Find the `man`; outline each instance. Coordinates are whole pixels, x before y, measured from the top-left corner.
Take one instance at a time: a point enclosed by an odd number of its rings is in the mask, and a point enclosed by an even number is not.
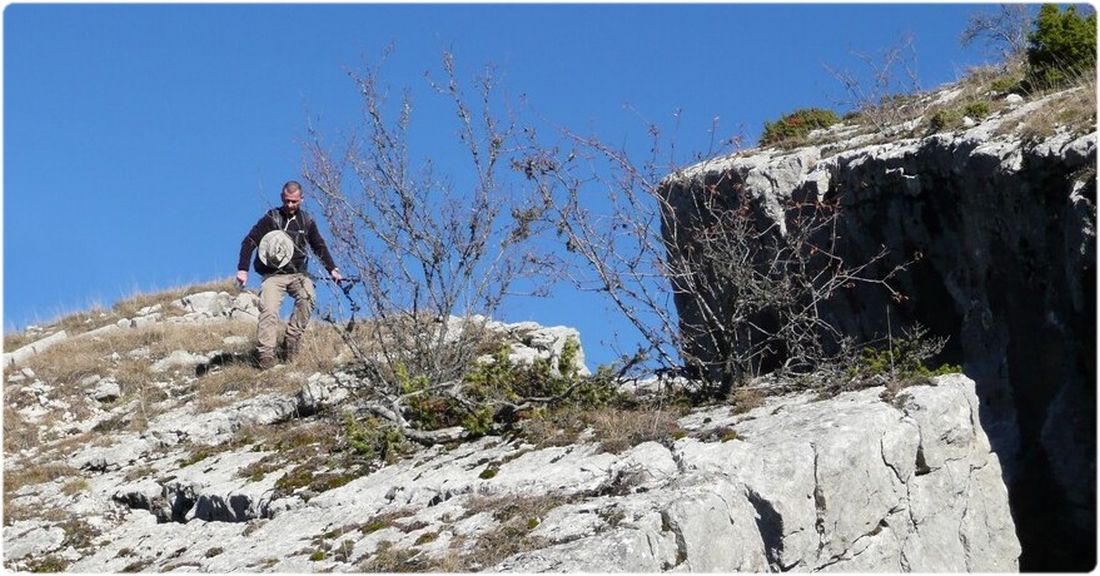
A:
[[[295,181],[289,181],[283,186],[281,195],[282,207],[269,210],[261,217],[241,243],[236,279],[240,287],[246,286],[248,278],[248,261],[254,249],[258,252],[253,267],[262,276],[257,333],[257,354],[259,367],[264,370],[274,366],[280,308],[284,295],[288,293],[295,299],[295,306],[287,326],[284,341],[285,358],[292,359],[298,352],[300,338],[307,326],[315,304],[316,295],[313,281],[308,275],[306,244],[320,259],[333,280],[339,282],[342,278],[314,221],[302,208],[303,196],[301,185]]]

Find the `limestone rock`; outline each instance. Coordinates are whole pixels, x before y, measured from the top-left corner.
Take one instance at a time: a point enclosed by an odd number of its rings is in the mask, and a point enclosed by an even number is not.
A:
[[[1014,128],[1066,94],[1054,94],[1019,104],[957,131],[864,144],[836,131],[837,142],[787,150],[768,148],[707,160],[668,178],[665,183],[676,229],[667,231],[670,239],[691,239],[698,221],[689,208],[691,195],[721,178],[723,195],[742,188],[754,201],[753,212],[766,226],[785,231],[788,217],[779,207],[791,198],[836,199],[840,205],[835,255],[851,266],[867,263],[885,247],[888,256],[860,272],[862,277],[881,278],[904,265],[890,280],[891,287],[906,298],[896,300],[878,285],[858,284],[820,306],[824,321],[856,342],[870,341],[918,324],[949,340],[942,361],[960,364],[977,383],[981,420],[1002,463],[1023,538],[1039,570],[1079,571],[1094,566],[1096,533],[1095,401],[1096,132],[1076,133],[1062,129],[1042,138],[1024,138]],[[675,302],[683,325],[699,325],[699,307],[678,294]],[[703,338],[687,345],[690,353],[705,360],[715,354]],[[950,459],[950,455],[929,454],[929,467]],[[716,298],[734,297],[734,286],[724,286]],[[763,368],[781,363],[783,358],[770,358]]]
[[[65,532],[61,527],[45,526],[37,522],[29,521],[19,521],[4,527],[3,536],[5,544],[3,554],[6,561],[23,559],[28,557],[43,556],[58,549],[65,540]]]
[[[90,395],[97,401],[106,403],[116,401],[121,394],[121,385],[113,378],[105,378],[96,381],[95,386]]]
[[[65,330],[61,330],[57,332],[21,347],[10,353],[5,353],[3,362],[6,367],[11,367],[19,363],[36,354],[40,353],[57,344],[64,341],[69,337]]]
[[[537,516],[511,519],[525,526],[531,547],[482,568],[497,571],[711,571],[1014,571],[1020,553],[997,460],[980,425],[973,381],[957,375],[937,378],[934,385],[905,388],[892,405],[879,399],[881,388],[846,393],[824,401],[807,394],[771,398],[761,407],[736,416],[723,407],[700,410],[680,420],[689,435],[670,444],[644,442],[620,454],[603,453],[593,444],[538,448],[490,436],[446,449],[436,446],[320,493],[275,491],[285,471],[247,473],[273,454],[248,445],[222,449],[180,467],[171,445],[152,442],[126,465],[88,467],[99,472],[93,489],[126,511],[105,524],[100,547],[82,552],[70,571],[118,572],[138,561],[152,571],[185,564],[202,571],[266,571],[275,569],[354,571],[385,550],[411,551],[430,563],[451,554],[476,554],[479,539],[503,528],[501,512],[526,501],[546,503]],[[269,421],[298,403],[270,399],[223,411],[224,421],[198,420],[196,426],[233,427],[231,413],[246,421]],[[43,548],[44,526],[35,531],[5,532],[6,547]],[[169,438],[168,429],[196,416],[180,413],[180,418],[151,422],[145,439]],[[153,469],[145,478],[110,484],[141,464]],[[215,435],[179,429],[177,441],[216,440]],[[725,427],[737,430],[737,439],[720,441],[706,431]],[[52,497],[53,491],[20,491],[14,500]],[[331,552],[321,561],[309,559],[323,541]],[[132,431],[119,446],[141,445]],[[333,386],[333,381],[315,376],[313,386]],[[369,529],[361,528],[378,518],[394,518]]]
[[[212,318],[257,319],[259,314],[258,309],[259,301],[258,296],[247,292],[242,292],[234,296],[226,292],[207,291],[187,295],[175,302],[175,306],[187,312],[184,317],[185,321],[199,320]]]
[[[534,438],[489,436],[428,446],[391,458],[330,458],[341,450],[355,450],[345,415],[358,416],[367,377],[349,367],[310,375],[277,369],[278,386],[206,378],[190,369],[216,354],[179,350],[165,357],[152,345],[103,357],[105,364],[145,362],[158,380],[140,382],[140,393],[119,404],[122,376],[103,371],[64,382],[22,371],[9,384],[21,400],[16,415],[39,430],[39,446],[6,453],[5,472],[25,484],[6,492],[5,511],[19,516],[4,531],[5,567],[30,571],[44,554],[70,562],[68,572],[189,571],[216,572],[361,571],[402,561],[409,568],[511,571],[761,572],[766,571],[1013,571],[1020,553],[999,464],[982,429],[973,382],[962,376],[940,377],[933,386],[904,388],[892,404],[880,399],[880,387],[820,400],[808,394],[771,397],[752,412],[732,414],[728,405],[696,409],[678,420],[683,433],[612,450],[592,427],[565,445],[533,445]],[[581,336],[569,328],[481,321],[520,351],[560,369],[568,342]],[[234,299],[222,292],[178,301],[186,315],[157,322],[232,322]],[[623,387],[644,395],[658,393],[676,380],[653,377]],[[196,393],[209,383],[225,387],[213,398]],[[137,319],[165,313],[151,308]],[[576,368],[585,367],[579,349]]]
[[[164,358],[154,363],[151,368],[155,372],[163,372],[176,367],[194,368],[196,366],[207,362],[211,359],[208,355],[194,354],[185,350],[176,350]]]

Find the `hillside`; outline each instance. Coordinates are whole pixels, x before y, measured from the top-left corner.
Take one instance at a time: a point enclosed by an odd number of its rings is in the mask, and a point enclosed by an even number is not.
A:
[[[649,402],[659,388],[678,384],[654,379],[619,383],[620,403],[601,409],[552,410],[523,421],[519,426],[462,442],[418,445],[396,438],[374,443],[370,417],[361,412],[356,390],[363,377],[341,361],[343,344],[319,322],[308,332],[304,357],[261,373],[247,362],[256,298],[215,284],[156,295],[35,329],[5,361],[4,564],[10,570],[93,572],[190,570],[224,572],[405,571],[775,571],[779,570],[1014,571],[1019,552],[999,464],[979,423],[973,382],[958,374],[904,388],[876,386],[823,397],[814,393],[770,394],[768,382],[737,402],[693,408]],[[579,337],[572,329],[494,323],[493,328],[512,340],[513,359],[560,356],[564,340]]]
[[[662,189],[673,215],[663,230],[676,250],[692,246],[709,215],[698,210],[700,191],[747,202],[747,214],[770,230],[794,231],[797,205],[838,206],[832,255],[846,262],[868,262],[867,277],[889,275],[894,293],[854,284],[819,306],[822,321],[859,341],[896,343],[896,329],[920,324],[948,342],[936,359],[958,367],[951,373],[873,371],[875,356],[814,375],[765,376],[740,383],[729,395],[701,400],[696,382],[665,374],[630,377],[584,364],[583,336],[572,328],[429,316],[427,338],[448,345],[474,321],[476,360],[458,379],[436,382],[409,375],[402,364],[413,350],[386,350],[390,374],[377,367],[380,352],[357,339],[386,319],[338,327],[315,318],[297,358],[261,372],[252,363],[257,297],[222,281],[139,297],[4,336],[4,566],[15,571],[121,572],[182,570],[223,572],[420,571],[1014,571],[1029,567],[1082,566],[1095,561],[1095,98],[1080,88],[1026,97],[993,89],[996,79],[976,77],[904,104],[912,112],[890,125],[873,127],[855,118],[789,141],[699,163],[667,178]],[[674,298],[683,327],[705,324],[696,315],[736,300],[737,289],[705,275],[714,301]],[[690,353],[719,364],[727,360],[704,340],[688,343]]]

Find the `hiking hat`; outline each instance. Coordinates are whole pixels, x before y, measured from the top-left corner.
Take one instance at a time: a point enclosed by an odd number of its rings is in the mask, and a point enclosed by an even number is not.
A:
[[[294,244],[292,239],[285,231],[275,230],[266,234],[261,240],[258,249],[258,256],[261,262],[270,268],[277,269],[284,267],[290,262],[294,254]]]

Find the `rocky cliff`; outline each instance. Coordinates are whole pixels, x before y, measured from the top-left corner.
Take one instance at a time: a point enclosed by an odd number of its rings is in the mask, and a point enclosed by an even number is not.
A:
[[[885,246],[888,255],[865,275],[882,278],[897,265],[910,263],[891,283],[905,298],[899,302],[878,286],[858,286],[831,300],[822,314],[840,331],[864,342],[918,323],[949,340],[941,360],[962,365],[966,374],[976,381],[982,422],[1001,461],[1024,551],[1023,569],[1084,571],[1095,566],[1096,455],[1096,156],[1095,101],[1091,102],[1091,129],[1055,127],[1044,134],[1028,127],[1031,120],[1063,113],[1074,91],[1027,102],[1012,96],[997,103],[994,115],[951,131],[926,134],[927,118],[918,118],[887,133],[860,134],[852,125],[841,125],[814,135],[812,144],[792,149],[758,149],[704,162],[669,178],[665,190],[677,212],[667,236],[682,239],[697,234],[698,220],[684,208],[704,188],[715,185],[727,196],[746,193],[759,220],[785,226],[791,202],[820,199],[840,202],[838,255],[851,264],[869,262]],[[947,89],[933,96],[940,106],[959,96],[960,89]],[[677,301],[681,313],[690,323],[694,311],[682,300]],[[695,352],[704,356],[715,354],[701,342]]]
[[[525,435],[509,434],[391,454],[346,456],[360,431],[347,415],[354,407],[354,389],[361,378],[328,359],[303,359],[263,372],[233,362],[249,348],[255,297],[212,290],[144,306],[125,318],[89,313],[83,321],[41,328],[5,362],[4,567],[11,570],[106,572],[183,570],[216,572],[421,571],[1016,571],[1020,551],[1000,465],[981,425],[973,381],[962,375],[941,376],[928,384],[895,390],[868,388],[823,399],[811,394],[763,395],[752,405],[719,405],[680,411],[670,406],[631,414],[604,413],[605,424],[581,417],[573,435],[547,427]],[[577,332],[525,324],[492,324],[513,339],[514,362],[536,357],[561,359],[562,342]],[[623,385],[641,398],[670,383],[648,380]],[[316,325],[302,345],[321,348]]]

